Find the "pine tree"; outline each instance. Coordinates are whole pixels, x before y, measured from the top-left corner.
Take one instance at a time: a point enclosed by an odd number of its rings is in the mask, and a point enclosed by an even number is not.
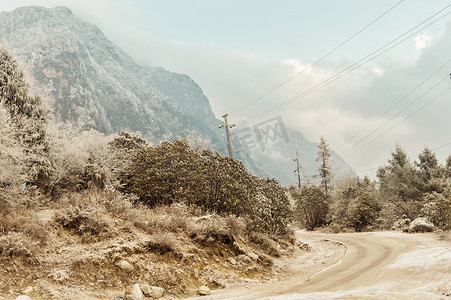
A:
[[[404,150],[397,144],[395,149],[391,154],[388,166],[379,169],[378,174],[380,185],[380,194],[387,202],[393,204],[396,208],[395,213],[399,219],[404,215],[411,219],[416,218],[421,208],[423,195],[422,190],[422,181],[417,171],[409,160]]]
[[[406,154],[399,144],[397,144],[395,150],[391,153],[392,157],[389,161],[389,170],[392,171],[396,168],[398,167],[402,169],[403,168],[409,165],[409,162]]]
[[[319,146],[318,144],[319,152],[318,150],[316,161],[320,162],[320,166],[318,170],[319,172],[319,177],[321,177],[321,185],[325,192],[326,197],[330,196],[329,195],[331,182],[333,175],[331,168],[330,161],[331,151],[329,146],[325,138],[321,135]]]

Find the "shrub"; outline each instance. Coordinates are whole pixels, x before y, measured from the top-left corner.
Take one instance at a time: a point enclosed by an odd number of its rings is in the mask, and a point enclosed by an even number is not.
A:
[[[364,192],[355,198],[350,200],[347,213],[346,222],[349,226],[353,228],[358,232],[362,231],[369,226],[373,224],[376,219],[381,208],[377,202],[374,195],[368,192]]]
[[[172,233],[158,233],[151,236],[145,247],[150,251],[161,255],[165,254],[169,252],[174,252],[177,250],[177,246],[178,244],[176,236]]]
[[[81,206],[79,207],[70,207],[63,211],[58,211],[54,218],[55,222],[61,225],[65,228],[73,231],[82,237],[82,241],[85,242],[97,241],[109,236],[112,234],[112,230],[102,211],[99,211],[98,207]]]
[[[420,213],[429,219],[433,224],[439,228],[446,230],[451,229],[451,198],[448,198],[444,195],[433,192],[425,195],[425,203]]]
[[[300,192],[294,188],[290,188],[290,192],[297,201],[296,205],[295,218],[303,224],[308,230],[312,230],[325,224],[325,222],[329,207],[329,203],[327,198],[323,190],[316,186],[311,184],[311,185],[304,186]]]
[[[0,256],[7,257],[12,259],[17,258],[21,258],[30,263],[38,263],[37,256],[39,252],[39,247],[38,243],[34,241],[30,238],[21,233],[14,232],[10,232],[4,236],[0,236]]]
[[[248,172],[240,162],[205,149],[197,151],[192,150],[185,140],[178,140],[171,143],[165,142],[156,147],[147,146],[139,149],[132,157],[132,162],[125,173],[129,174],[124,183],[123,188],[124,192],[137,194],[140,202],[152,207],[177,203],[183,203],[200,207],[206,212],[227,215],[232,214],[252,219],[249,230],[282,235],[286,233],[287,227],[291,214],[288,199],[283,188],[278,185],[276,180],[270,179],[260,179]]]
[[[268,254],[275,257],[280,257],[280,254],[281,255],[276,242],[272,240],[266,235],[259,233],[252,233],[252,231],[249,235],[249,240],[253,243],[257,245],[262,249]]]

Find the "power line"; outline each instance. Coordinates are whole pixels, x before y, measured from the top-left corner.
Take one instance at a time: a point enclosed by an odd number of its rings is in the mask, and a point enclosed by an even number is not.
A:
[[[364,145],[346,156],[347,157],[359,151],[367,146],[373,142],[386,133],[399,125],[411,117],[424,108],[432,103],[451,90],[451,88],[449,88],[425,104],[408,116],[383,132],[370,141]]]
[[[414,104],[432,90],[448,78],[448,75],[447,75],[420,96],[410,103],[397,113],[376,128],[349,148],[344,151],[340,154],[341,156],[364,141],[388,123],[398,116],[403,112]],[[402,100],[409,96],[411,94],[420,86],[418,86],[415,88],[405,96],[400,100]]]
[[[353,75],[346,78],[340,82],[337,82],[333,85],[326,87],[328,88],[323,89],[319,92],[303,100],[305,101],[309,100],[329,90],[350,80],[363,74],[366,74],[370,69],[371,71],[372,66],[370,66],[365,69],[364,69],[357,73],[354,73]],[[384,58],[383,60],[387,60],[393,56],[406,49],[408,47],[405,47],[400,50]],[[444,28],[447,26],[443,26],[438,29],[432,32],[433,33]],[[407,46],[414,44],[414,42],[407,44]],[[342,145],[341,145],[335,149],[339,149]],[[346,75],[349,74],[348,72]]]
[[[339,79],[345,75],[351,72],[359,67],[372,60],[410,38],[422,30],[430,26],[445,17],[451,13],[451,11],[441,16],[435,20],[416,31],[395,44],[384,50],[383,50],[383,49],[392,44],[420,26],[436,16],[451,6],[450,4],[439,11],[433,15],[398,37],[381,47],[371,53],[358,61],[330,77],[326,80],[283,102],[271,108],[250,117],[248,119],[256,118],[261,116],[275,111],[303,98],[308,95],[317,90]],[[383,51],[377,54],[381,49]],[[375,54],[377,55],[370,57]]]
[[[326,88],[308,98],[304,99],[304,101],[310,100],[310,99],[315,97],[339,85],[342,85],[343,83],[348,81],[354,78],[367,73],[368,71],[372,69],[372,66],[370,66],[365,69],[364,69],[357,73],[354,73],[353,75],[346,78],[341,81],[337,82],[333,85],[329,86]],[[413,44],[415,44],[415,42],[411,42],[401,49],[396,52],[391,54],[383,59],[383,60],[387,60],[397,54],[398,54],[403,51],[408,47]],[[446,25],[444,25],[430,33],[434,33],[446,27]],[[351,72],[349,72],[344,75],[347,75]],[[389,49],[387,50],[389,50],[393,48],[393,47]]]
[[[446,65],[451,61],[451,59],[449,59],[425,79],[407,94],[391,106],[381,114],[374,120],[370,122],[363,128],[359,130],[359,131],[349,138],[339,146],[335,149],[337,150],[344,146],[345,145],[357,136],[363,132],[369,127],[376,122],[390,111],[410,95],[428,80],[433,76]]]
[[[237,112],[243,109],[267,96],[277,90],[291,81],[295,78],[304,73],[313,66],[317,64],[340,48],[355,37],[361,33],[380,19],[387,14],[396,7],[401,4],[405,0],[401,0],[389,9],[375,19],[363,28],[340,44],[336,47],[301,71],[296,74],[287,80],[276,86],[272,89],[266,93],[259,97],[258,97],[246,104],[233,111],[232,114]]]

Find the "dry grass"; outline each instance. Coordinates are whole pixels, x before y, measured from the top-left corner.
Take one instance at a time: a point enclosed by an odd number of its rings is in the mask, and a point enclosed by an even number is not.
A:
[[[114,231],[113,227],[105,216],[106,211],[103,211],[97,207],[87,206],[81,206],[77,207],[70,207],[62,211],[58,211],[55,215],[54,220],[57,223],[81,236],[83,242],[95,242],[112,236]]]
[[[173,233],[157,233],[159,234],[154,234],[150,237],[150,241],[147,243],[146,248],[152,252],[162,255],[167,253],[170,252],[177,252],[179,248],[177,238]]]
[[[255,244],[268,254],[275,257],[280,257],[281,254],[278,248],[278,246],[276,242],[267,236],[260,233],[252,233],[250,234],[249,235],[249,240]]]
[[[40,250],[39,244],[28,237],[22,233],[14,232],[10,232],[4,236],[0,236],[0,256],[9,258],[14,259],[18,258],[23,260],[29,263],[37,263],[38,259],[37,257]]]
[[[24,273],[39,274],[40,285],[52,278],[46,276],[63,268],[70,270],[69,275],[60,285],[61,289],[72,287],[101,290],[106,287],[116,286],[120,288],[125,284],[141,281],[158,284],[179,295],[208,282],[223,282],[232,268],[248,277],[247,268],[259,263],[262,274],[251,274],[262,277],[271,273],[268,263],[263,264],[264,252],[277,256],[277,247],[273,240],[261,237],[258,247],[252,248],[253,243],[249,243],[245,220],[233,216],[203,215],[199,209],[180,204],[151,208],[139,204],[131,198],[110,190],[104,190],[87,193],[68,193],[48,202],[39,195],[29,196],[30,201],[29,205],[4,203],[0,205],[0,259],[7,264],[14,262],[23,262],[20,266],[12,271],[0,271],[0,290],[9,286],[3,279],[7,277],[14,281],[20,281]],[[118,259],[129,259],[136,268],[131,274],[118,273],[114,262]],[[245,256],[249,251],[259,254],[262,258],[257,262],[250,258],[244,259],[231,267],[226,258],[237,256]],[[35,299],[48,299],[52,296],[43,292]],[[18,293],[33,281],[17,285]],[[210,268],[211,262],[221,269],[213,272]],[[102,266],[100,271],[96,266]]]

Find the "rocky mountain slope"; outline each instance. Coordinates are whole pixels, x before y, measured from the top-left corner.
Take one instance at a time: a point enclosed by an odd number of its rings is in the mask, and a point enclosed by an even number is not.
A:
[[[215,117],[208,100],[198,85],[186,75],[172,73],[158,67],[144,67],[135,63],[132,58],[117,47],[94,25],[82,21],[72,14],[68,8],[58,7],[50,9],[39,7],[23,7],[10,12],[0,12],[0,43],[13,53],[27,68],[41,89],[48,92],[54,100],[53,107],[55,115],[64,121],[77,122],[105,133],[113,133],[125,130],[140,131],[145,138],[156,144],[164,140],[171,140],[195,135],[211,142],[211,146],[216,150],[226,155],[224,132],[217,127],[223,122]],[[315,144],[305,140],[298,132],[288,131],[289,138],[273,139],[262,148],[257,147],[248,151],[236,151],[236,157],[258,176],[269,176],[277,178],[284,185],[296,182],[296,178],[292,172],[294,165],[292,160],[295,150],[301,150],[304,155],[300,157],[304,167],[303,172],[307,175],[315,173],[317,167],[314,159],[317,151]],[[336,170],[342,173],[347,173],[349,168],[339,156],[334,157]],[[257,142],[261,145],[262,139],[257,138]],[[234,147],[240,146],[240,141]]]

